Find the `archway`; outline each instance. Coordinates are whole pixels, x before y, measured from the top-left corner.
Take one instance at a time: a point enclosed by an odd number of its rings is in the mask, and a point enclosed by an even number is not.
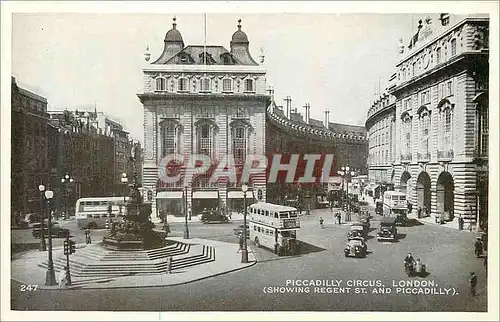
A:
[[[453,178],[450,173],[446,172],[442,172],[438,178],[436,194],[437,192],[437,212],[444,215],[445,219],[449,219],[453,216],[454,202],[454,182]]]
[[[431,182],[429,174],[424,171],[419,174],[417,181],[417,185],[416,189],[417,191],[417,209],[422,209],[419,213],[420,216],[425,216],[430,213],[431,207]]]
[[[408,188],[408,182],[411,177],[410,173],[406,171],[402,174],[400,184],[400,192],[407,194]]]

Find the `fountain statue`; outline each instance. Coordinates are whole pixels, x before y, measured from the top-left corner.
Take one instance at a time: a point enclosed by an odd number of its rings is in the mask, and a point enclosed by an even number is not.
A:
[[[116,222],[112,224],[111,232],[103,238],[103,246],[110,249],[117,250],[142,250],[159,248],[166,246],[165,233],[161,231],[157,231],[153,230],[154,224],[150,221],[150,217],[152,210],[151,203],[145,203],[139,190],[139,185],[137,181],[137,171],[136,167],[137,151],[133,148],[129,161],[133,167],[133,182],[129,186],[129,195],[130,197],[126,203],[126,214],[121,222]]]

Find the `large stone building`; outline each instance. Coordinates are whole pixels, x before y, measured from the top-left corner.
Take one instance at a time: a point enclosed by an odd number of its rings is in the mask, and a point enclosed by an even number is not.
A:
[[[365,125],[367,132],[369,149],[368,166],[368,176],[371,182],[367,189],[369,196],[377,199],[381,197],[384,191],[390,190],[394,190],[394,185],[391,180],[393,165],[396,159],[394,151],[395,147],[396,128],[395,107],[395,97],[386,93],[384,93],[373,103],[368,112],[368,117]]]
[[[185,202],[194,214],[202,209],[220,206],[236,207],[243,197],[240,185],[236,185],[226,182],[210,183],[208,175],[195,177],[193,181],[183,180],[186,174],[184,165],[181,169],[181,180],[170,184],[158,179],[158,165],[167,154],[185,157],[194,154],[207,155],[214,165],[230,154],[234,155],[236,164],[242,162],[248,154],[264,155],[266,108],[269,104],[270,98],[266,94],[266,71],[250,56],[248,36],[241,30],[241,23],[231,39],[229,50],[222,46],[186,45],[174,19],[173,28],[166,33],[164,41],[164,49],[159,58],[150,63],[143,70],[144,91],[138,95],[144,108],[144,143],[143,186],[154,195],[153,212],[162,210],[175,214],[182,214]],[[265,174],[259,178],[254,177],[249,187],[263,189],[265,195]],[[149,60],[149,52],[145,60]]]
[[[478,223],[481,227],[487,222],[488,170],[488,98],[489,18],[482,16],[462,16],[442,14],[437,17],[420,20],[417,31],[413,36],[408,47],[400,46],[401,59],[397,64],[396,76],[387,91],[395,97],[395,118],[394,155],[390,163],[391,171],[390,180],[397,190],[406,192],[415,214],[419,208],[428,210],[429,214],[442,215],[447,219],[461,215],[467,222]],[[369,116],[368,125],[377,122],[380,114],[374,113]]]
[[[51,140],[54,136],[54,132],[48,121],[49,117],[47,110],[47,99],[17,85],[16,79],[12,76],[11,83],[11,211],[14,216],[13,219],[19,219],[15,216],[33,212],[40,213],[40,202],[41,194],[38,188],[40,184],[50,187],[52,180],[52,172],[55,166],[50,149]]]
[[[333,154],[334,158],[330,176],[337,176],[342,166],[349,166],[359,174],[365,174],[368,154],[368,147],[365,128],[361,126],[333,123],[329,121],[329,112],[325,113],[325,121],[310,119],[310,105],[306,103],[304,118],[295,108],[291,108],[291,100],[288,96],[285,100],[287,104],[286,108],[275,105],[274,100],[267,110],[266,135],[266,150],[268,155],[279,154],[287,155],[294,154]],[[276,183],[268,183],[268,191],[267,198],[273,202],[282,203],[288,200],[297,200],[299,204],[309,204],[311,209],[316,207],[317,197],[323,196],[328,190],[328,183],[317,182],[310,184],[285,183],[283,179]],[[323,157],[315,170],[314,176],[318,178],[321,176]],[[305,163],[302,167],[299,160],[299,165],[296,174],[296,179],[303,175]],[[284,171],[282,177],[287,176]],[[341,197],[337,194],[336,198]]]

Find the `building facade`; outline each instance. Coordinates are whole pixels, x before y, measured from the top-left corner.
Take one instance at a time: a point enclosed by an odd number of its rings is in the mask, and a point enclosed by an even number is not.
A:
[[[373,103],[368,112],[367,119],[365,125],[367,131],[369,151],[368,164],[368,178],[371,183],[366,189],[369,196],[377,199],[382,197],[384,191],[390,190],[394,190],[394,185],[391,180],[393,165],[396,159],[394,154],[396,131],[396,120],[395,97],[386,93],[384,93]]]
[[[173,28],[166,33],[164,41],[164,49],[159,58],[146,66],[143,70],[144,92],[137,95],[144,107],[144,140],[143,185],[153,197],[153,211],[181,214],[188,210],[195,214],[204,208],[237,208],[244,198],[240,185],[222,181],[209,182],[209,175],[195,177],[193,181],[185,180],[186,172],[186,163],[179,167],[181,179],[172,183],[167,183],[159,179],[158,166],[164,157],[171,155],[179,156],[184,161],[193,154],[206,155],[214,166],[228,155],[234,155],[237,171],[242,170],[239,166],[249,154],[263,155],[265,151],[265,112],[270,100],[265,91],[266,85],[266,71],[250,56],[248,36],[241,30],[241,23],[232,37],[229,50],[221,46],[185,45],[174,18]],[[263,189],[265,195],[265,174],[251,178],[250,189]],[[146,52],[146,60],[149,61],[150,54]]]
[[[285,155],[296,154],[333,154],[334,158],[330,176],[338,176],[338,172],[342,166],[349,166],[359,174],[365,174],[367,170],[368,142],[366,138],[366,129],[362,126],[358,126],[329,122],[329,113],[325,112],[325,121],[316,120],[309,117],[310,105],[305,104],[305,118],[295,109],[291,109],[291,100],[288,96],[285,100],[287,104],[286,108],[276,105],[274,100],[267,110],[266,133],[266,150],[268,155],[281,154]],[[329,198],[341,198],[340,191],[343,187],[343,180],[339,176],[340,185],[335,185],[333,181],[329,183],[287,183],[282,180],[288,174],[283,172],[276,183],[269,182],[267,197],[270,201],[282,204],[295,200],[297,204],[303,206],[307,204],[309,208],[314,209],[317,205],[318,197],[324,197],[327,193]],[[304,171],[305,165],[301,166],[299,158],[298,170],[295,177],[300,177]],[[315,168],[314,177],[321,177],[321,166]],[[335,191],[337,194],[332,195],[331,191]]]
[[[41,194],[38,187],[42,184],[50,189],[55,164],[50,151],[50,145],[53,131],[48,122],[49,116],[47,112],[47,99],[17,85],[16,79],[12,76],[11,81],[11,207],[12,219],[17,220],[22,215],[33,212],[40,213],[40,205]]]
[[[442,14],[433,19],[429,17],[419,21],[418,29],[411,39],[409,46],[400,46],[401,59],[396,66],[397,70],[395,79],[389,86],[389,94],[395,96],[395,131],[392,168],[390,179],[396,189],[406,193],[413,210],[413,216],[418,213],[443,216],[447,221],[460,216],[478,227],[484,227],[487,221],[488,171],[488,65],[489,52],[488,47],[489,19],[482,16],[461,16]],[[380,116],[374,112],[366,123],[375,124]]]

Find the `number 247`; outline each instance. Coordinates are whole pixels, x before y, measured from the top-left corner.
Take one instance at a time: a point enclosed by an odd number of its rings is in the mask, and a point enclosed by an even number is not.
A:
[[[21,285],[20,291],[22,292],[31,291],[36,291],[38,287],[38,285],[34,284],[35,285],[28,284],[30,285],[23,285],[25,284]]]

